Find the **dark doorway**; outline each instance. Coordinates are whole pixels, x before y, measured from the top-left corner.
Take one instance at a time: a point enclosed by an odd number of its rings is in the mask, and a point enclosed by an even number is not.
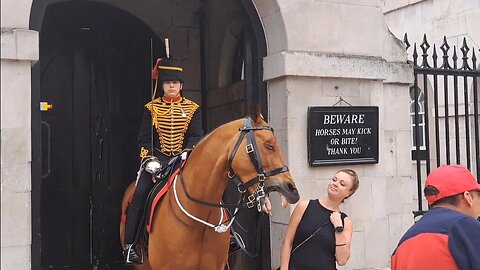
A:
[[[204,77],[202,91],[204,97],[203,107],[205,114],[204,122],[207,130],[210,131],[222,124],[248,115],[253,104],[260,103],[263,115],[268,119],[266,84],[262,81],[263,71],[263,58],[266,54],[265,35],[255,7],[251,0],[204,0],[200,15],[200,24],[202,52],[202,70]],[[244,251],[237,244],[232,243],[229,256],[229,269],[236,270],[246,269],[251,270],[271,269],[270,250],[270,222],[268,216],[260,213],[255,209],[241,209],[236,216],[236,220],[232,227],[240,240],[245,246]],[[230,182],[223,199],[235,204],[238,199],[238,193],[236,185]]]
[[[136,138],[142,115],[142,107],[150,97],[151,38],[157,47],[161,46],[159,41],[145,25],[129,14],[111,6],[92,2],[69,2],[50,5],[46,11],[40,37],[40,100],[54,105],[52,110],[42,112],[42,173],[41,198],[41,269],[123,269],[118,230],[121,201],[124,189],[135,178],[138,164]]]
[[[180,57],[187,66],[189,79],[187,97],[201,99],[205,130],[209,131],[226,122],[244,116],[251,102],[259,102],[267,118],[266,86],[262,79],[263,56],[267,55],[263,29],[251,0],[236,1],[200,0],[197,11],[190,0],[129,3],[122,7],[128,10],[138,5],[137,17],[114,6],[121,3],[111,0],[112,5],[90,1],[66,1],[49,5],[47,0],[33,0],[30,28],[40,31],[40,61],[33,67],[32,75],[32,269],[124,269],[118,235],[121,199],[125,188],[134,178],[138,168],[137,137],[143,106],[149,99],[151,86],[150,70],[156,57],[163,56],[164,47],[159,38],[140,19],[147,20],[157,33],[171,29],[166,35],[175,41],[173,49],[174,57]],[[237,248],[230,256],[230,269],[247,269],[251,270],[270,269],[269,218],[252,211],[246,211],[238,215],[243,228],[237,228],[251,252],[260,252],[259,256],[250,258]],[[39,113],[37,104],[42,101],[52,104],[54,109]],[[167,16],[179,13],[193,19],[179,22]]]

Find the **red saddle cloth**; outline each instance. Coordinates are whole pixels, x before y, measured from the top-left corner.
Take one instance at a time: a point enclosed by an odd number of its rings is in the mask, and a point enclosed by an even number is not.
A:
[[[174,169],[170,176],[168,177],[168,181],[160,181],[156,183],[150,192],[147,199],[147,205],[142,218],[141,224],[146,224],[146,227],[144,227],[149,234],[152,229],[152,222],[156,207],[163,197],[167,192],[172,185],[175,178],[180,172],[180,166],[177,165],[178,168]],[[121,221],[125,223],[126,221],[126,213],[122,213],[121,217]],[[181,166],[182,168],[186,162],[181,162]]]
[[[150,199],[147,201],[151,202],[150,201],[152,202],[148,204],[150,207],[146,209],[148,215],[146,216],[148,217],[146,225],[146,230],[149,234],[150,233],[152,229],[152,222],[154,215],[156,207],[163,197],[167,192],[172,185],[176,177],[179,173],[181,168],[177,168],[170,176],[167,182],[159,189],[154,187],[150,194]],[[180,165],[183,167],[185,163],[184,162]]]

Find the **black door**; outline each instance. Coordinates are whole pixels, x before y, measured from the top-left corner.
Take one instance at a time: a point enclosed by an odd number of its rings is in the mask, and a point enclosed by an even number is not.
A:
[[[41,190],[41,269],[123,269],[118,230],[122,195],[127,185],[135,178],[138,165],[136,138],[142,115],[143,106],[150,96],[151,34],[141,23],[129,15],[106,5],[84,2],[53,4],[47,8],[40,38],[41,100],[53,105],[53,109],[42,112],[42,166],[43,172]],[[108,25],[102,20],[108,17]],[[153,41],[156,45],[160,44],[157,39]]]
[[[42,100],[46,100],[54,105],[54,110],[42,114],[42,133],[44,149],[44,178],[42,182],[41,211],[42,257],[43,267],[56,269],[60,267],[67,268],[76,265],[86,268],[89,262],[90,192],[90,161],[88,152],[90,132],[90,116],[88,77],[88,65],[85,60],[85,52],[78,48],[71,48],[52,60],[49,66],[44,69],[42,89]]]

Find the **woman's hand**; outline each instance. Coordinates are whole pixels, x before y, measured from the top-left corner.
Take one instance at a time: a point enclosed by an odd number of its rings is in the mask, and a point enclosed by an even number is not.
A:
[[[339,212],[336,211],[334,212],[330,215],[330,220],[334,227],[335,228],[341,226],[343,226],[342,219],[341,221],[341,216]]]

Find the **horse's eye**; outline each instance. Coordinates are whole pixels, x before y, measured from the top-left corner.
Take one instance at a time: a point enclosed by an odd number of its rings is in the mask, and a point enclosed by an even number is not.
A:
[[[265,147],[270,150],[274,150],[274,146],[272,144],[266,143],[265,142]]]

